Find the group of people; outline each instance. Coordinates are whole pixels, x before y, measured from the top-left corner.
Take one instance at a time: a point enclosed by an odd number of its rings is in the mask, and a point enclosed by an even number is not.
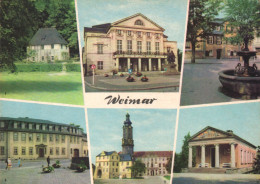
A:
[[[6,162],[6,170],[10,170],[12,166],[12,162],[10,157],[8,157],[5,162]],[[21,162],[21,158],[19,157],[17,165],[19,166],[17,167],[21,167],[22,166]]]

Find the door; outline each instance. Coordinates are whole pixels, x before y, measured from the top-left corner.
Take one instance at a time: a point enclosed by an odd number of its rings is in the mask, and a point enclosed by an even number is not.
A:
[[[215,167],[215,148],[211,148],[211,167]]]
[[[217,59],[220,59],[221,57],[221,53],[222,49],[217,49]]]
[[[102,176],[102,172],[99,168],[97,175],[98,175],[98,178],[101,178]]]
[[[74,157],[79,157],[79,150],[78,149],[74,149]]]
[[[39,148],[39,157],[44,157],[44,148]]]

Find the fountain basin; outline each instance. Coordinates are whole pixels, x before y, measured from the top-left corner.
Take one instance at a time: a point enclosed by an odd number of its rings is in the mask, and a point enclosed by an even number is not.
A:
[[[225,70],[218,73],[219,75],[219,79],[223,87],[224,88],[228,90],[246,97],[250,99],[257,98],[257,96],[260,96],[260,70],[257,70],[256,72],[256,76],[252,77],[248,76],[250,77],[238,76],[234,75],[234,70]]]

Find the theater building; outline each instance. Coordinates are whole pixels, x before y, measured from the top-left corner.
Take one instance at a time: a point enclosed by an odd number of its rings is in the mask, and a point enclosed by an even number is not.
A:
[[[84,157],[88,156],[87,137],[85,133],[77,125],[73,125],[57,123],[45,120],[27,118],[18,118],[0,117],[0,159],[3,160],[9,157],[12,159],[18,159],[19,157],[22,159],[30,159],[47,158],[48,155],[51,158],[65,158],[80,157]]]
[[[130,116],[127,112],[126,116],[126,120],[124,122],[123,129],[122,148],[122,152],[110,151],[111,152],[103,151],[96,156],[96,166],[94,174],[94,179],[98,179],[121,178],[132,178],[133,174],[131,168],[134,164],[136,160],[140,160],[141,162],[145,164],[146,170],[142,175],[151,176],[156,176],[163,175],[167,174],[166,165],[169,161],[173,154],[173,151],[140,151],[134,152],[134,148],[133,131],[132,123],[130,119]]]
[[[230,130],[224,131],[208,126],[191,137],[189,141],[189,154],[188,167],[191,168],[193,167],[192,162],[193,162],[192,157],[194,149],[196,153],[195,167],[198,168],[206,168],[204,167],[211,168],[248,168],[252,167],[254,159],[257,153],[256,150],[256,146],[243,139],[235,134]]]
[[[137,14],[130,16],[112,23],[108,23],[84,28],[84,43],[85,41],[83,60],[87,65],[86,69],[91,71],[90,66],[94,64],[97,66],[96,71],[97,74],[110,72],[113,70],[120,72],[126,72],[131,68],[133,72],[156,71],[164,71],[167,64],[168,64],[167,57],[169,53],[173,53],[175,56],[175,64],[177,65],[177,41],[168,41],[163,28],[142,14],[138,12]]]

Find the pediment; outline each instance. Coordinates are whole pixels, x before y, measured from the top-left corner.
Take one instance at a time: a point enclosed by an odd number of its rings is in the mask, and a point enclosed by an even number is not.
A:
[[[139,13],[134,15],[120,20],[113,23],[112,24],[113,26],[124,27],[128,27],[144,29],[149,29],[161,31],[164,31],[164,29],[160,26],[145,16]],[[142,23],[142,25],[136,23],[138,22],[135,21],[141,21]]]
[[[194,135],[191,139],[192,140],[200,140],[207,139],[222,138],[224,138],[230,136],[225,133],[222,132],[224,131],[220,131],[216,129],[212,128],[207,128],[209,129],[203,130]]]

